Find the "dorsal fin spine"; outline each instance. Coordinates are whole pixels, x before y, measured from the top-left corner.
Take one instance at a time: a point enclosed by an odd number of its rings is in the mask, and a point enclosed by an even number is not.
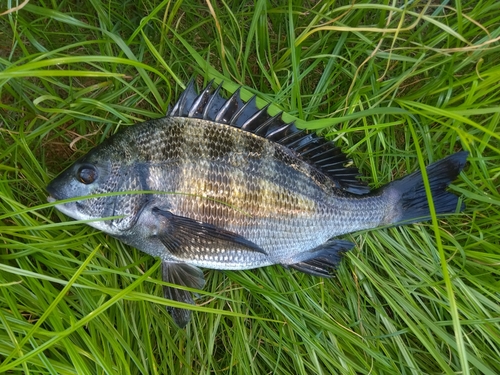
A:
[[[216,120],[217,122],[221,122],[225,124],[229,124],[229,120],[232,116],[233,115],[227,116],[228,112],[233,108],[230,108],[238,105],[239,94],[240,92],[240,88],[238,88],[231,96],[220,110],[218,115],[216,116]]]
[[[206,107],[211,97],[210,92],[213,80],[208,83],[206,87],[198,96],[195,100],[189,112],[188,117],[199,117],[200,113],[202,115],[200,112],[200,109],[204,109],[203,104],[204,99],[207,103],[205,103],[205,107]]]
[[[258,110],[249,118],[241,126],[242,129],[256,133],[258,133],[258,129],[268,123],[270,119],[269,118],[265,120],[261,125],[257,122],[260,117],[264,115],[267,115],[267,110],[270,104],[266,104],[262,109]]]
[[[261,124],[256,126],[254,131],[255,133],[265,137],[268,138],[268,130],[273,123],[281,117],[281,112],[276,115],[271,117],[270,117]],[[266,111],[266,114],[269,106],[269,104],[264,107],[263,107],[261,111]],[[260,117],[260,112],[259,115]]]
[[[222,98],[219,93],[223,83],[223,80],[220,85],[217,86],[211,96],[209,101],[206,106],[203,115],[203,119],[211,120],[210,119],[210,111],[216,103],[217,99],[222,99]]]
[[[241,128],[243,128],[243,125],[247,123],[249,119],[255,118],[263,111],[259,111],[256,105],[256,97],[255,95],[250,98],[250,100],[243,104],[241,108],[234,114],[229,123],[234,126]],[[250,128],[249,131],[253,131]]]
[[[186,105],[188,105],[187,101],[188,101],[190,95],[196,95],[196,91],[194,87],[194,79],[191,79],[188,83],[185,90],[184,91],[181,95],[178,101],[174,106],[172,110],[172,116],[178,116],[183,117],[189,113],[190,112],[184,112],[184,109]]]
[[[279,128],[272,129],[269,133],[268,131],[267,137],[271,139],[276,137],[277,134],[283,129],[289,126],[289,124],[287,124],[283,123],[283,125],[278,127]],[[271,123],[281,118],[283,111],[281,111],[276,114],[276,115],[269,119],[269,120]]]

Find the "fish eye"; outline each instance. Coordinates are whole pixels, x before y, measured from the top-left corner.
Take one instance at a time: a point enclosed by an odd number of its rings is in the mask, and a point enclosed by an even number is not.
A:
[[[87,185],[92,183],[96,180],[98,175],[97,170],[93,165],[83,165],[78,169],[76,177],[80,182]]]

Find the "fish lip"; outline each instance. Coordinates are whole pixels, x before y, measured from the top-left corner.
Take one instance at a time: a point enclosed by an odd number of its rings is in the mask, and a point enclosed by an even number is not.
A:
[[[49,194],[48,198],[47,196],[47,201],[50,203],[52,203],[58,200],[62,199],[56,192],[56,191],[52,185],[52,183],[50,183],[46,188],[46,190]]]

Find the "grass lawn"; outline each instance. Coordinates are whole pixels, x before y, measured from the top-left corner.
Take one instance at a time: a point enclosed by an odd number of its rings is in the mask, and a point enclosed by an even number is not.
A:
[[[0,3],[0,374],[500,374],[500,4],[497,0],[417,1],[252,1],[154,1],[150,0],[22,1],[5,0]],[[248,271],[226,272],[205,270],[206,288],[198,293],[191,323],[183,331],[174,326],[164,306],[174,304],[163,298],[159,261],[58,212],[47,200],[46,184],[73,161],[122,127],[164,115],[169,104],[174,103],[191,77],[197,77],[198,87],[214,78],[230,94],[241,84],[244,100],[257,93],[261,105],[271,101],[270,113],[285,110],[287,119],[332,139],[350,155],[371,187],[378,187],[463,148],[471,153],[464,171],[450,188],[467,204],[465,212],[419,224],[354,233],[343,237],[357,245],[344,259],[334,279],[321,279],[277,266]]]

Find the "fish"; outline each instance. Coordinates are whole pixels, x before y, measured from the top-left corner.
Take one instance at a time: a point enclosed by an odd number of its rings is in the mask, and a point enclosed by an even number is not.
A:
[[[49,183],[47,199],[60,211],[73,219],[87,220],[87,224],[127,244],[161,260],[163,280],[172,285],[201,290],[206,282],[201,268],[224,270],[244,270],[274,265],[279,265],[319,277],[331,277],[345,252],[353,248],[354,243],[338,237],[356,231],[414,223],[429,219],[431,215],[422,171],[418,171],[373,190],[360,180],[358,170],[333,142],[283,120],[281,112],[275,115],[268,114],[268,105],[258,109],[255,96],[246,102],[240,98],[240,88],[226,99],[221,93],[222,84],[215,87],[211,81],[199,94],[192,79],[173,107],[169,108],[166,116],[126,127],[91,150]],[[466,164],[468,151],[459,151],[427,166],[426,173],[435,213],[441,215],[462,211],[465,207],[457,195],[447,191],[448,185],[456,179]],[[172,286],[163,286],[164,298],[193,305],[194,301],[190,291]],[[189,323],[191,316],[190,308],[168,307],[174,323],[183,328]]]

